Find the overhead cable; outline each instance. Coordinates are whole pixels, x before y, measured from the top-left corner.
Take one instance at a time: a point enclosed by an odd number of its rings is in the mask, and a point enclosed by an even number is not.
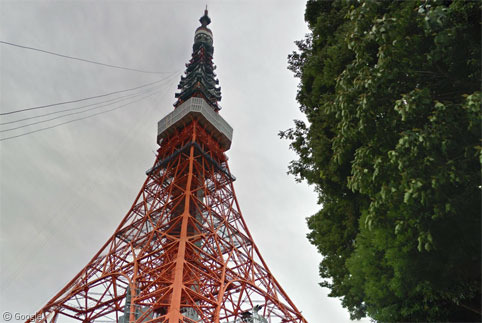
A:
[[[122,96],[102,101],[98,102],[92,103],[78,107],[69,108],[61,110],[46,113],[38,115],[22,118],[10,121],[4,122],[0,122],[0,126],[10,124],[17,123],[23,121],[40,118],[43,117],[51,115],[69,111],[77,110],[97,105],[114,101],[125,98],[129,98],[135,95],[136,94],[128,94],[123,96]],[[172,76],[167,79],[164,80],[167,80],[172,77]],[[89,109],[85,110],[83,111],[88,111]]]
[[[2,122],[1,121],[0,126],[16,123],[28,120],[35,119],[51,115],[69,111],[76,110],[101,104],[118,100],[123,98],[130,97],[131,97],[136,94],[128,94],[126,95],[110,99],[103,101],[80,106],[80,107],[67,108],[67,109],[60,110],[47,113],[33,116],[14,120],[6,122]]]
[[[166,74],[170,72],[163,72],[149,71],[131,68],[120,66],[109,64],[99,62],[81,58],[70,56],[49,51],[32,47],[17,44],[0,40],[0,43],[25,49],[27,49],[44,53],[61,57],[76,60],[90,63],[107,67],[115,68],[143,73],[154,74]]]
[[[127,99],[126,98],[126,97],[119,98],[118,97],[116,101],[104,104],[80,111],[70,113],[39,121],[11,128],[0,130],[0,133],[11,131],[38,124],[39,124],[51,121],[69,116],[74,115],[80,114],[89,111],[112,105],[113,104],[145,94],[149,94],[158,91],[150,91],[152,92],[146,91],[148,92],[133,94],[129,95]],[[95,104],[99,104],[101,103],[97,103]]]
[[[173,75],[177,73],[178,72],[173,72],[169,77],[165,78],[149,83],[143,85],[128,89],[116,91],[100,95],[79,99],[67,101],[56,103],[28,108],[20,109],[2,113],[0,113],[0,116],[7,115],[33,110],[40,109],[66,104],[84,101],[96,98],[104,97],[115,94],[124,92],[131,91],[149,86],[150,85],[158,83],[170,78]]]
[[[117,107],[107,110],[106,110],[80,118],[74,119],[67,121],[54,125],[48,127],[42,128],[21,134],[13,136],[2,138],[0,138],[0,141],[4,141],[20,137],[39,132],[54,128],[70,123],[82,120],[113,111],[122,108],[131,104],[136,103],[153,96],[154,95],[161,91],[163,89],[160,89],[149,95],[143,97],[137,100],[132,101]]]

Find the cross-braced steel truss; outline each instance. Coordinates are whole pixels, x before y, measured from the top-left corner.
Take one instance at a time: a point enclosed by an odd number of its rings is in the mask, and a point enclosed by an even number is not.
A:
[[[147,173],[147,178],[133,205],[112,236],[81,272],[38,312],[35,318],[38,322],[58,322],[71,321],[94,322],[258,322],[306,322],[270,272],[253,241],[240,211],[233,187],[234,178],[231,174],[222,148],[195,119],[189,125],[162,140],[154,165]]]

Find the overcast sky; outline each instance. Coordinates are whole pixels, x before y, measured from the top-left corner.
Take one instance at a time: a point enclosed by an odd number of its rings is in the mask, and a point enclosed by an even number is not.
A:
[[[172,110],[177,84],[192,53],[193,36],[206,1],[11,1],[0,0],[0,40],[100,62],[167,74],[150,74],[110,68],[0,44],[0,111],[4,112],[93,96],[134,87],[161,79],[152,97],[107,113],[17,138],[0,141],[1,181],[0,193],[1,261],[0,311],[32,314],[42,306],[85,265],[111,235],[132,204],[155,158],[157,121]],[[313,189],[286,174],[289,161],[297,157],[288,149],[288,142],[279,139],[277,133],[292,126],[292,119],[303,118],[295,100],[297,81],[287,69],[287,55],[295,49],[294,41],[302,38],[308,31],[303,19],[305,3],[301,1],[207,1],[214,39],[214,61],[222,92],[221,114],[234,129],[233,144],[228,154],[230,169],[237,178],[235,188],[242,212],[255,241],[273,274],[309,322],[349,322],[349,316],[338,300],[327,297],[328,291],[319,287],[318,265],[321,257],[307,240],[306,218],[320,209]],[[4,130],[62,115],[58,114],[0,126],[0,139],[22,134],[117,107],[131,101],[124,101],[108,106],[14,130]],[[116,95],[95,100],[28,111],[0,117],[2,123],[108,100]],[[141,93],[134,91],[117,95]]]

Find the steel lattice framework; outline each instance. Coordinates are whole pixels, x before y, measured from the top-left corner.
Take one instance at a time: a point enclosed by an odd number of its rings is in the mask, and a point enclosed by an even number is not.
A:
[[[147,171],[147,177],[134,203],[112,236],[85,267],[29,321],[48,322],[78,321],[85,322],[167,322],[171,323],[252,322],[306,322],[300,313],[270,272],[259,252],[242,217],[233,187],[234,178],[229,169],[225,152],[231,144],[231,128],[216,112],[220,109],[205,97],[210,84],[199,90],[201,82],[194,82],[182,91],[190,94],[177,104],[176,110],[161,121],[158,139],[160,145],[153,167]],[[206,12],[202,19],[200,42],[212,42],[210,30],[205,27],[210,21]],[[202,54],[205,43],[200,44],[193,55]],[[219,96],[219,89],[213,92]]]
[[[234,191],[233,184],[234,179],[229,170],[226,157],[219,145],[194,119],[188,126],[174,133],[159,150],[155,163],[133,205],[113,235],[82,271],[37,314],[37,322],[55,322],[58,318],[69,317],[83,322],[106,321],[118,321],[127,314],[130,322],[242,322],[243,314],[257,306],[262,309],[258,313],[272,322],[306,322],[269,271],[254,242],[242,217]]]

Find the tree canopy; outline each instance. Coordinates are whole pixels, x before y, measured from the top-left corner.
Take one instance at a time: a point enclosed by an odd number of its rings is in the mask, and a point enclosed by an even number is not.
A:
[[[298,159],[290,163],[290,173],[314,186],[319,196],[321,211],[308,218],[309,240],[323,256],[319,269],[322,286],[330,289],[330,296],[340,298],[353,319],[368,316],[381,321],[481,321],[481,168],[482,157],[481,136],[481,48],[480,1],[316,1],[308,0],[305,17],[311,32],[305,39],[297,42],[298,50],[289,56],[289,67],[300,80],[297,99],[307,121],[296,120],[293,128],[280,133],[281,137],[289,139]]]

